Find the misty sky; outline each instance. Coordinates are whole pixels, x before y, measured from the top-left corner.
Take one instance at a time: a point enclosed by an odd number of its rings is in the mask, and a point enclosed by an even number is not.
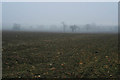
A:
[[[44,2],[11,2],[5,3],[5,1],[2,5],[2,18],[3,24],[10,24],[17,23],[25,25],[49,25],[56,24],[60,25],[63,20],[66,24],[70,25],[71,24],[76,24],[81,25],[79,24],[95,23],[99,25],[117,25],[118,17],[118,7],[117,2],[46,2],[48,3]]]

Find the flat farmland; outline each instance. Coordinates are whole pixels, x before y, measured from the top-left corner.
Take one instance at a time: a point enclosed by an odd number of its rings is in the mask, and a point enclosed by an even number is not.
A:
[[[118,36],[117,34],[107,33],[94,34],[92,33],[90,34],[86,33],[60,33],[40,32],[22,32],[3,31],[2,38],[2,74],[3,78],[118,78]]]

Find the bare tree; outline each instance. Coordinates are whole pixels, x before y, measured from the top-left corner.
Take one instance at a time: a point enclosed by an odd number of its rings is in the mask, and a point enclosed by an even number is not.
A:
[[[89,30],[91,25],[90,24],[86,24],[85,27],[87,31]]]
[[[66,28],[67,27],[65,23],[63,22],[62,21],[63,29],[64,33]]]
[[[17,23],[13,24],[13,30],[20,31],[21,25],[19,24],[15,24]]]
[[[73,33],[74,32],[75,32],[77,28],[77,26],[75,25],[71,25],[70,27]]]

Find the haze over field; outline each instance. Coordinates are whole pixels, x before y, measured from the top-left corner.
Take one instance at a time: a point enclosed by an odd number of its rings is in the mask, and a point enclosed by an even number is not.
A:
[[[118,51],[118,3],[108,2],[98,2],[100,3],[94,2],[56,2],[41,2],[37,3],[33,2],[28,3],[26,2],[12,2],[10,3],[3,3],[2,10],[2,20],[3,24],[2,37],[2,50],[1,48],[2,54],[2,78],[112,78],[119,78],[119,72]]]
[[[75,2],[38,2],[40,3],[32,2],[18,2],[20,3],[14,2],[15,3],[11,2],[12,3],[3,3],[2,9],[3,14],[2,18],[3,24],[3,30],[16,30],[12,27],[16,26],[13,24],[17,24],[20,26],[20,30],[40,31],[47,31],[72,32],[99,32],[97,31],[104,32],[117,32],[117,26],[118,10],[118,4],[114,2]],[[71,30],[73,29],[69,26],[74,26],[74,25],[78,27],[75,30]],[[65,30],[64,28],[65,26]]]

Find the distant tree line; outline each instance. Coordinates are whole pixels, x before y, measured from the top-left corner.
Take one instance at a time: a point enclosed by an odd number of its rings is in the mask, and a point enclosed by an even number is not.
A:
[[[48,29],[46,30],[51,31],[49,30],[53,31],[54,29],[54,31],[58,29],[59,32],[60,30],[65,33],[68,32],[76,33],[77,32],[88,32],[97,31],[95,32],[100,31],[106,31],[104,30],[109,31],[117,31],[117,26],[111,26],[113,27],[107,26],[99,26],[94,23],[90,24],[80,25],[73,24],[71,25],[67,25],[64,21],[60,23],[62,24],[60,28],[60,24],[58,28],[56,25],[47,26],[43,25],[37,25],[37,27],[33,26],[30,26],[26,29],[27,31],[27,29],[30,30],[36,30],[40,31]],[[13,28],[12,29],[16,31],[25,30],[25,29],[22,28],[26,28],[20,25],[22,24],[19,24],[15,23],[14,25],[13,23]],[[48,28],[49,27],[51,28]]]

